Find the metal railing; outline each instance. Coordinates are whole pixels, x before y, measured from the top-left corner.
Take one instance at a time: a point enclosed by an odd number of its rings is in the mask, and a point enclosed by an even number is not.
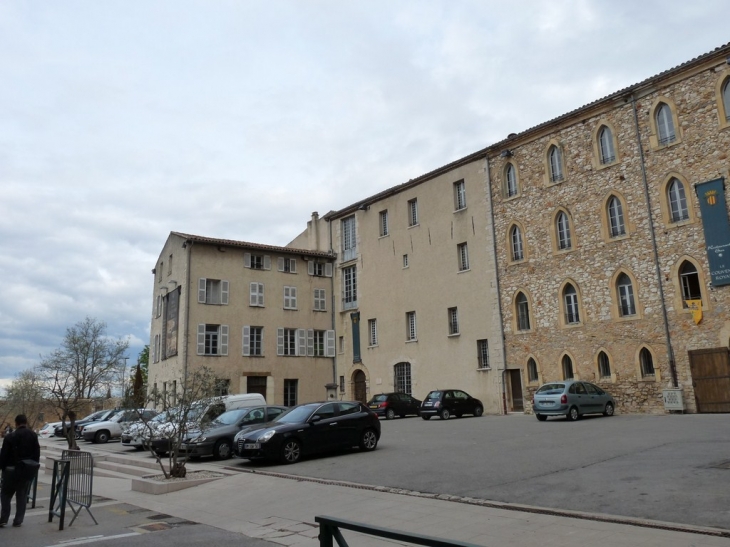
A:
[[[72,450],[63,450],[61,460],[54,460],[54,465],[52,482],[51,499],[49,506],[49,522],[52,522],[53,516],[58,516],[60,520],[59,529],[64,529],[65,510],[67,503],[74,515],[69,524],[70,527],[79,514],[82,508],[86,509],[95,524],[99,525],[89,508],[92,502],[93,480],[93,458],[91,453]]]
[[[430,547],[478,547],[474,544],[465,542],[449,540],[418,534],[407,533],[386,528],[374,526],[356,522],[324,516],[315,516],[315,522],[319,523],[320,531],[319,535],[320,547],[334,547],[333,538],[339,547],[349,547],[340,530],[344,529],[368,535],[401,542]]]

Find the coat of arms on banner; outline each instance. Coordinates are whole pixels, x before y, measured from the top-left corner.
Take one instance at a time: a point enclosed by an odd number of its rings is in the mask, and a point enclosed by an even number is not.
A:
[[[701,321],[703,316],[702,311],[702,300],[685,300],[686,305],[691,311],[694,322],[698,325]]]

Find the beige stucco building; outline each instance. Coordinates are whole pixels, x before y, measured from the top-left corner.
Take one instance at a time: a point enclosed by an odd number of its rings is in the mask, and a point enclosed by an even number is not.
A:
[[[149,374],[149,389],[179,392],[185,372],[204,366],[210,367],[216,375],[219,395],[258,392],[264,395],[269,404],[291,404],[327,399],[326,385],[333,383],[335,338],[332,322],[332,259],[325,253],[211,238],[172,232],[165,243],[154,270],[154,283]]]
[[[459,388],[482,400],[487,414],[522,409],[522,391],[518,384],[513,401],[509,372],[505,372],[495,270],[489,196],[486,192],[486,162],[481,156],[467,158],[319,218],[315,213],[306,231],[289,244],[295,247],[314,246],[322,251],[332,250],[337,257],[334,282],[337,343],[337,376],[342,398],[365,400],[380,392],[402,391],[421,399],[432,389]]]

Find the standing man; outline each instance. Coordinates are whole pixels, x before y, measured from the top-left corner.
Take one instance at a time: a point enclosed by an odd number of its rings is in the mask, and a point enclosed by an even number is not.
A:
[[[40,447],[36,433],[27,427],[27,419],[25,415],[21,414],[15,418],[16,430],[5,437],[0,454],[0,468],[2,472],[2,489],[0,493],[1,510],[0,517],[0,527],[4,527],[8,523],[10,515],[12,497],[16,497],[16,510],[13,522],[13,527],[20,527],[23,521],[26,508],[28,484],[33,479],[25,474],[25,466],[21,465],[21,460],[33,460],[38,463],[40,459]]]

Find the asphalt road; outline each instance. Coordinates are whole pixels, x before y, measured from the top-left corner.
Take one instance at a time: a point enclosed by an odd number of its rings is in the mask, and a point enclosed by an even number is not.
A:
[[[670,522],[730,529],[730,420],[726,414],[710,415],[691,415],[587,417],[573,423],[558,418],[539,423],[533,416],[518,415],[424,421],[415,417],[382,422],[382,436],[377,450],[370,453],[354,451],[331,456],[310,458],[290,466],[231,459],[217,464],[374,485],[554,508],[651,519]],[[117,444],[110,444],[103,449],[135,453]]]

